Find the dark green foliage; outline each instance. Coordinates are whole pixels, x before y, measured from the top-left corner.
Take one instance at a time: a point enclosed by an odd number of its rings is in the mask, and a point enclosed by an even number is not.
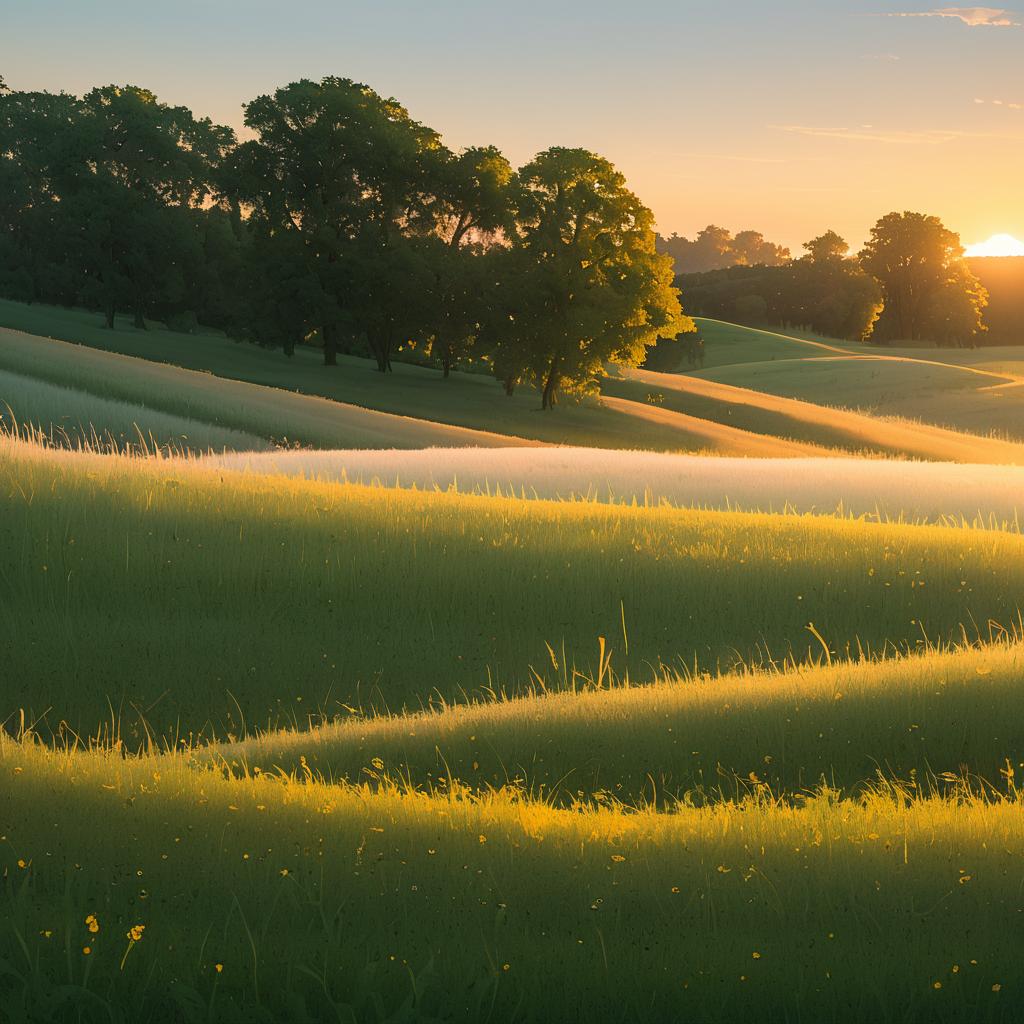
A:
[[[0,297],[99,310],[111,330],[126,311],[140,330],[156,318],[190,334],[202,324],[290,355],[304,342],[322,346],[324,364],[337,365],[339,353],[370,356],[385,373],[397,357],[432,363],[448,374],[458,365],[490,366],[510,390],[522,379],[538,386],[546,409],[559,392],[588,393],[608,362],[640,363],[649,344],[684,327],[668,260],[655,252],[651,216],[608,162],[582,150],[551,149],[517,174],[495,147],[472,147],[455,154],[398,103],[353,80],[330,77],[295,82],[246,104],[245,121],[255,138],[237,146],[232,133],[133,86],[96,88],[80,99],[66,94],[0,92]]]

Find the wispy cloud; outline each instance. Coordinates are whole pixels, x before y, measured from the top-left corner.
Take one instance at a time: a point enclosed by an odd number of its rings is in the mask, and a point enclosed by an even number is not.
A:
[[[813,137],[905,145],[936,145],[951,142],[970,134],[965,132],[952,130],[928,130],[918,131],[880,130],[871,125],[864,125],[856,127],[818,127],[802,125],[773,125],[769,127],[788,133]]]
[[[993,106],[1002,107],[1009,110],[1020,111],[1024,110],[1024,103],[1019,102],[1007,101],[1000,99],[993,99],[975,98],[974,104],[984,106]]]
[[[878,15],[884,17],[907,18],[934,18],[955,19],[970,27],[984,27],[1007,28],[1021,27],[1021,22],[1014,20],[1016,16],[1010,9],[983,7],[946,7],[919,12],[892,12]]]

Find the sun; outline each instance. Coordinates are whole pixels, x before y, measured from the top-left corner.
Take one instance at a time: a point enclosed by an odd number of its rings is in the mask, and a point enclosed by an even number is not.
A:
[[[996,234],[986,241],[967,247],[965,255],[969,257],[995,257],[1024,256],[1024,243],[1009,234]]]

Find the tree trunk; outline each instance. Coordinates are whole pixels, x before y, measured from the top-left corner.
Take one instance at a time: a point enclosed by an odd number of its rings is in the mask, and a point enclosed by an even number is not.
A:
[[[378,334],[368,335],[368,339],[377,363],[378,371],[382,373],[390,372],[392,368],[390,360],[391,336],[389,331],[383,331]]]
[[[542,392],[542,410],[547,410],[553,408],[559,380],[559,376],[560,360],[556,359],[553,362],[545,380]]]
[[[324,363],[325,366],[337,366],[338,339],[338,330],[336,324],[325,324],[322,328]]]

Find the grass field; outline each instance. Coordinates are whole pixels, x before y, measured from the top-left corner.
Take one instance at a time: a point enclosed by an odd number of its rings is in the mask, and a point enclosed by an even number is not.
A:
[[[346,705],[411,706],[489,687],[514,691],[542,677],[548,685],[600,676],[598,637],[605,637],[616,673],[646,683],[663,670],[819,657],[822,645],[806,628],[811,621],[836,653],[880,650],[987,633],[990,619],[1007,627],[1017,619],[1024,576],[1024,538],[1014,533],[799,517],[542,502],[335,485],[96,457],[90,461],[6,445],[0,470],[0,570],[6,614],[0,626],[9,679],[0,716],[25,709],[29,721],[67,722],[83,733],[123,719],[128,741],[142,717],[159,736],[189,735],[212,725],[219,734],[344,714]]]
[[[123,323],[113,332],[100,327],[97,315],[0,301],[0,325],[14,330],[0,330],[0,369],[32,375],[55,384],[94,388],[99,395],[139,403],[218,424],[317,447],[408,447],[494,444],[493,436],[611,448],[639,448],[668,451],[705,450],[764,455],[806,454],[808,449],[783,441],[752,436],[732,428],[626,403],[613,407],[592,401],[565,404],[551,414],[540,413],[537,392],[522,387],[510,399],[489,375],[458,373],[445,381],[439,371],[396,362],[394,374],[383,376],[365,359],[340,357],[338,368],[324,368],[317,350],[302,347],[290,361],[280,353],[210,335],[178,334],[164,330],[138,331]],[[52,336],[78,345],[74,350],[48,339]],[[114,355],[141,357],[131,363]],[[178,368],[203,372],[184,375]],[[331,399],[331,405],[307,398]],[[257,390],[240,382],[263,386]]]
[[[752,388],[723,384],[698,376],[627,369],[603,382],[604,393],[638,403],[655,403],[659,409],[671,410],[741,429],[825,447],[862,453],[894,455],[931,460],[999,464],[1024,464],[1024,445],[898,418],[886,418],[815,403],[827,402],[843,392],[843,371],[834,369],[840,361],[838,357],[826,360],[798,360],[727,368],[738,377],[741,371],[753,374]],[[757,367],[779,368],[779,379],[796,380],[811,365],[831,368],[830,392],[808,388],[800,400],[760,392]],[[911,390],[931,373],[934,367],[896,363]],[[881,371],[874,369],[869,374],[874,384]],[[858,369],[860,361],[850,360]],[[961,374],[960,370],[942,371]]]
[[[110,402],[148,406],[147,417],[159,424],[161,415],[192,422],[195,432],[208,428],[246,432],[259,438],[252,447],[265,448],[270,441],[320,447],[410,447],[458,445],[486,446],[525,443],[517,439],[384,413],[273,388],[253,385],[140,358],[134,358],[55,340],[0,330],[0,369],[43,383],[72,387],[80,394],[78,418],[85,419],[87,405],[94,401],[97,417],[104,418]],[[60,410],[52,403],[52,418],[59,419]]]
[[[231,453],[184,459],[63,450],[0,436],[0,1020],[38,1024],[343,1021],[347,1024],[576,1021],[1016,1022],[1024,991],[1018,951],[1024,824],[1018,780],[1024,768],[1024,542],[1017,519],[1021,468],[819,456],[825,446],[904,452],[911,440],[965,461],[1011,461],[1013,446],[896,422],[886,438],[866,416],[833,414],[684,378],[660,404],[621,395],[546,419],[594,443],[711,438],[716,451],[777,456],[745,459],[515,445],[501,437],[76,346],[0,331],[0,377],[32,423],[126,430],[139,419],[167,442],[201,428]],[[323,369],[215,338],[181,338],[241,367]],[[469,420],[502,395],[483,377],[455,384],[491,398],[455,401]],[[390,400],[441,384],[429,372],[406,366]],[[167,332],[95,332],[110,344],[165,345]],[[284,439],[345,451],[250,451]],[[652,390],[664,375],[636,376],[621,385]],[[504,430],[523,401],[488,416]]]
[[[645,452],[616,452],[582,448],[548,447],[503,449],[433,449],[417,451],[321,451],[231,452],[206,458],[202,464],[260,474],[279,474],[315,480],[552,500],[572,500],[754,512],[837,514],[883,520],[936,523],[950,521],[1018,529],[1024,516],[1024,468],[840,457],[776,459],[737,458]]]
[[[1012,347],[970,350],[938,348],[900,348],[853,346],[835,342],[835,351],[826,351],[795,335],[789,341],[777,334],[701,320],[710,353],[718,343],[729,351],[728,361],[708,358],[705,369],[696,373],[698,379],[819,405],[866,412],[878,417],[895,417],[983,436],[992,434],[1017,441],[1024,440],[1024,348]],[[893,424],[893,433],[897,438],[902,424]]]
[[[4,774],[3,907],[4,1006],[15,1020],[59,1015],[74,1020],[601,1020],[649,1020],[1012,1020],[1022,992],[1014,934],[1022,907],[1016,879],[1024,844],[1024,820],[1017,801],[900,801],[882,796],[858,805],[819,796],[796,809],[759,799],[667,814],[610,810],[560,811],[507,793],[475,798],[322,785],[261,776],[230,780],[183,765],[181,755],[137,760],[102,754],[62,754],[0,740],[0,772]]]
[[[230,449],[251,452],[270,448],[269,442],[263,437],[113,399],[106,399],[89,392],[47,383],[36,378],[0,370],[0,423],[7,431],[37,431],[57,445],[75,447],[87,446],[120,450],[165,450],[171,452],[199,452]]]
[[[1024,767],[1024,690],[1021,686],[1024,657],[1015,644],[927,653],[895,661],[822,664],[799,671],[747,673],[686,681],[671,677],[644,688],[607,683],[607,688],[437,709],[414,716],[388,716],[345,721],[310,731],[280,731],[215,749],[213,759],[250,770],[302,772],[304,763],[322,779],[359,783],[378,760],[387,774],[420,788],[444,786],[449,779],[476,792],[513,783],[531,794],[562,806],[600,794],[609,804],[675,806],[677,801],[708,803],[770,791],[777,797],[805,794],[823,785],[844,796],[856,796],[893,780],[918,780],[922,792],[940,794],[961,788],[966,777],[1002,782],[1008,768]]]

